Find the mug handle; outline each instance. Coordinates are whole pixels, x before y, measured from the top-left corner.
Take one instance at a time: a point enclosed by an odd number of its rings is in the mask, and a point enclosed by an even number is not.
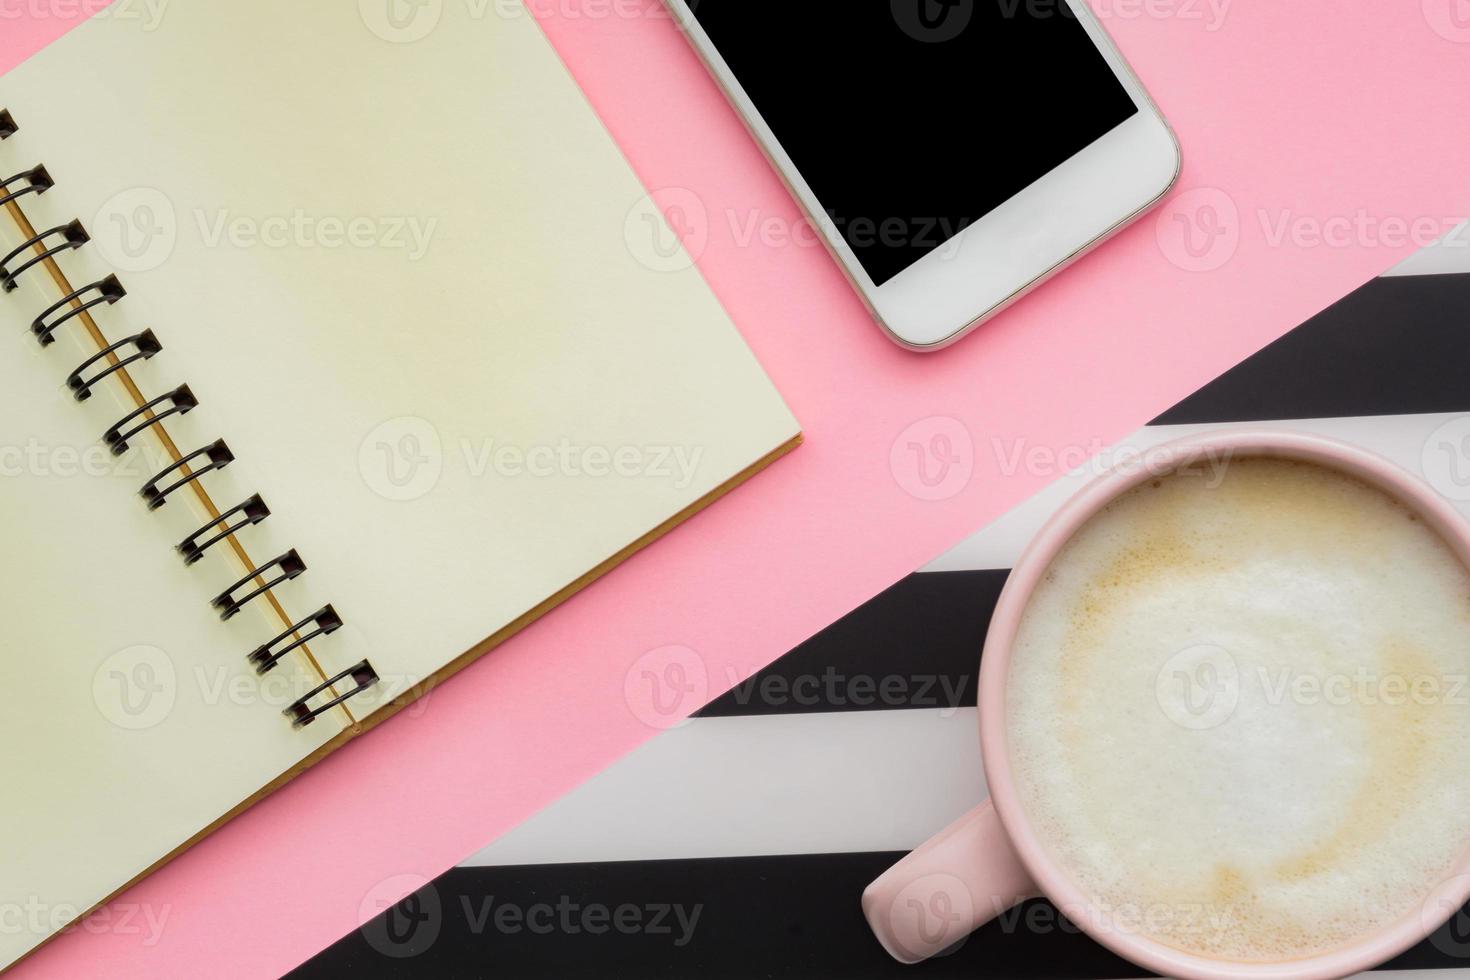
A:
[[[1016,853],[989,799],[931,838],[869,885],[863,893],[862,908],[869,925],[887,952],[902,963],[914,964],[944,952],[991,919],[1024,900],[1041,895]]]

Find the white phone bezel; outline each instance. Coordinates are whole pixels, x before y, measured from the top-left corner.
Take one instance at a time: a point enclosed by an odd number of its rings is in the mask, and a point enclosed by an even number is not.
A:
[[[1180,174],[1181,156],[1177,139],[1141,83],[1084,1],[1065,0],[1140,111],[881,286],[872,280],[738,80],[689,9],[686,0],[665,0],[673,15],[874,316],[892,340],[911,350],[930,351],[948,346],[1143,213],[1166,194]]]

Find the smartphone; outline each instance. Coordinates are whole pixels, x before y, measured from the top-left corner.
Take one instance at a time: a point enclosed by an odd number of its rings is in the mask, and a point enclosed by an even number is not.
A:
[[[1147,210],[1173,185],[1182,164],[1177,139],[1084,0],[904,0],[819,3],[812,0],[664,0],[866,303],[880,327],[903,347],[928,352],[951,344]]]

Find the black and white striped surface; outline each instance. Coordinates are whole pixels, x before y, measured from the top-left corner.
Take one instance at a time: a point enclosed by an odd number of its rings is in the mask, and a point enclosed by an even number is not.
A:
[[[915,968],[898,966],[873,941],[858,909],[858,896],[871,878],[986,795],[975,734],[976,664],[991,611],[1012,562],[1047,517],[1096,471],[1091,464],[1068,476],[851,613],[699,712],[689,723],[658,738],[299,968],[295,977],[698,978],[870,978],[891,977],[1124,978],[1141,972],[1095,945],[1041,900],[992,922],[950,955]],[[1364,287],[1162,415],[1121,445],[1135,451],[1199,431],[1264,421],[1356,442],[1424,476],[1470,516],[1470,248],[1451,254],[1441,248]],[[1469,909],[1434,936],[1384,968],[1446,978],[1470,966]]]

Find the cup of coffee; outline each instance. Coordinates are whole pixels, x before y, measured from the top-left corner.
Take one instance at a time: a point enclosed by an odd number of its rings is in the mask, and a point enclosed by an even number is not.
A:
[[[1426,485],[1383,459],[1344,444],[1295,433],[1235,432],[1171,443],[1142,464],[1112,471],[1085,488],[1052,519],[1018,562],[995,609],[980,670],[979,728],[989,798],[868,886],[863,912],[887,951],[907,963],[938,955],[1014,904],[1043,895],[1103,946],[1147,969],[1178,978],[1312,980],[1347,976],[1386,961],[1435,931],[1470,898],[1470,691],[1470,526]]]

